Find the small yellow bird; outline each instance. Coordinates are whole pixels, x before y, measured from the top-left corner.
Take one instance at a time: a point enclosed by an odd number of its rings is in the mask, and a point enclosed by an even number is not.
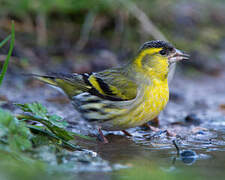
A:
[[[71,99],[74,106],[82,115],[85,120],[92,123],[96,123],[103,129],[113,131],[123,130],[142,125],[152,120],[159,115],[166,105],[169,99],[168,76],[170,64],[184,59],[188,59],[188,55],[183,53],[175,48],[169,43],[162,41],[150,41],[143,44],[134,58],[124,66],[113,68],[98,72],[79,74],[75,73],[71,74],[57,73],[45,76],[34,75],[39,79],[51,85],[61,88],[68,96]],[[101,129],[100,130],[100,134],[102,134]]]

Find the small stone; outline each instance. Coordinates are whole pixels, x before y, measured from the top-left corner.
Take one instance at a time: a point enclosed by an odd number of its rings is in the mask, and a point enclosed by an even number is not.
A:
[[[194,151],[190,150],[185,150],[181,152],[180,155],[181,159],[185,164],[189,165],[193,164],[196,160],[197,155],[196,154]]]
[[[195,114],[190,114],[186,116],[185,121],[186,123],[196,125],[200,125],[201,123],[201,119]]]

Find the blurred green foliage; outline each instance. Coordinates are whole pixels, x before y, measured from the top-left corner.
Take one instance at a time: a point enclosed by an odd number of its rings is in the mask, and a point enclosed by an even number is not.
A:
[[[5,150],[19,151],[23,151],[31,148],[31,134],[28,128],[26,127],[24,122],[21,122],[10,113],[1,109],[0,110],[0,130],[1,128],[0,135],[0,139],[2,143],[0,147]],[[9,146],[5,146],[6,143]]]
[[[22,179],[23,176],[25,180],[32,176],[31,175],[35,177],[38,173],[42,174],[40,170],[42,169],[44,164],[35,160],[33,160],[28,156],[23,153],[32,149],[32,144],[31,140],[33,136],[30,132],[29,128],[27,128],[25,122],[20,121],[11,114],[10,112],[0,109],[0,173],[0,178],[8,180],[9,179],[16,179],[14,178]]]
[[[100,10],[105,10],[108,6],[108,8],[112,6],[109,4],[114,2],[110,0],[98,0],[94,1],[90,0],[81,0],[83,1],[75,0],[38,0],[34,1],[26,0],[15,1],[11,0],[1,0],[0,4],[2,9],[5,9],[5,11],[1,11],[2,15],[5,12],[10,11],[17,15],[21,16],[21,17],[26,15],[28,13],[37,13],[39,12],[48,13],[57,11],[61,13],[78,12],[78,11],[91,10],[94,8],[98,8]]]
[[[66,130],[67,124],[58,116],[49,114],[45,107],[38,103],[33,103],[29,104],[17,104],[25,114],[21,114],[16,117],[6,110],[0,109],[0,174],[1,174],[0,178],[7,179],[28,179],[32,176],[36,179],[40,178],[43,174],[45,178],[54,179],[50,171],[54,171],[54,175],[57,167],[47,165],[47,163],[53,164],[57,164],[57,158],[61,159],[68,156],[68,150],[75,152],[82,149],[76,145],[76,137],[83,138],[90,140],[91,138],[73,133]],[[56,179],[60,179],[60,174],[63,174],[63,167],[62,171],[59,175]],[[40,124],[31,125],[35,122],[42,123]],[[66,167],[66,171],[70,171],[70,167]],[[73,139],[72,143],[68,142]]]
[[[10,46],[8,53],[2,68],[1,70],[0,77],[0,87],[2,83],[2,82],[7,70],[9,63],[10,58],[12,54],[14,45],[15,37],[15,33],[14,22],[12,22],[11,33],[12,34],[7,37],[1,42],[0,43],[0,48],[8,41],[10,40],[8,39],[11,39]]]
[[[78,40],[85,41],[96,39],[101,40],[103,45],[107,44],[106,48],[115,48],[119,51],[131,50],[135,53],[140,44],[148,40],[155,39],[154,33],[146,33],[134,12],[130,6],[131,2],[135,4],[145,13],[158,29],[158,30],[164,34],[166,38],[181,49],[194,52],[197,51],[202,53],[209,57],[215,58],[214,51],[216,46],[218,52],[221,50],[221,44],[223,44],[225,26],[223,22],[225,5],[222,0],[213,1],[207,0],[204,1],[200,0],[170,0],[166,1],[162,0],[145,0],[141,1],[135,0],[81,0],[34,0],[36,1],[24,0],[17,1],[11,0],[0,0],[0,14],[3,19],[11,18],[15,19],[18,24],[17,31],[24,35],[23,32],[30,32],[26,35],[26,39],[18,39],[23,45],[27,44],[30,45],[36,38],[39,45],[43,45],[53,47],[54,57],[61,53],[64,53],[64,56],[73,56],[74,50],[74,46],[81,44],[76,44]],[[63,47],[63,52],[58,50]],[[90,21],[89,15],[92,16]]]
[[[68,156],[68,152],[66,149],[76,152],[76,150],[83,150],[76,145],[68,142],[68,137],[73,139],[75,134],[71,133],[65,129],[65,123],[63,122],[61,117],[54,115],[49,115],[47,109],[40,104],[36,103],[30,104],[19,104],[18,106],[26,113],[30,113],[30,115],[19,115],[16,117],[6,110],[0,109],[0,174],[0,179],[7,179],[5,180],[18,179],[38,179],[43,176],[46,178],[55,179],[60,179],[63,174],[63,169],[56,178],[52,173],[57,174],[56,170],[58,166],[51,166],[46,163],[56,164],[58,156],[61,158]],[[39,124],[33,125],[30,122],[41,122],[44,126]],[[67,167],[66,171],[70,171],[70,167]]]

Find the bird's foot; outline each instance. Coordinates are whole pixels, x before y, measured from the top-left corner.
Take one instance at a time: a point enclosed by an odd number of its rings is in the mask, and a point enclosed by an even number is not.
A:
[[[151,125],[155,127],[159,127],[159,120],[158,116],[156,117],[152,120],[150,122]]]
[[[160,129],[156,127],[152,126],[147,123],[146,122],[143,126],[147,128],[152,131],[156,132],[160,131]]]
[[[167,136],[174,137],[177,135],[176,133],[172,132],[169,130],[163,130],[159,128],[152,126],[147,123],[142,126],[149,128],[148,129],[150,130],[158,134],[158,133],[162,134],[160,133],[166,133]]]
[[[177,134],[171,131],[167,130],[166,131],[167,136],[174,137],[178,136],[177,135]]]

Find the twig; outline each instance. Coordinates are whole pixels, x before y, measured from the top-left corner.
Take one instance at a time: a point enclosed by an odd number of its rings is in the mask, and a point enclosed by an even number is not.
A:
[[[37,13],[36,20],[37,28],[36,26],[37,36],[37,41],[38,45],[45,45],[47,41],[47,35],[46,20],[46,15],[43,13],[39,13],[38,15]]]
[[[96,19],[96,14],[95,10],[91,10],[93,11],[89,11],[86,16],[83,24],[81,30],[80,39],[79,37],[78,43],[77,41],[75,48],[76,46],[76,51],[78,51],[82,50],[88,41],[89,39],[90,33],[94,23],[95,17]]]
[[[175,140],[172,141],[172,142],[175,147],[177,151],[177,156],[181,155],[180,154],[180,150]]]
[[[156,39],[167,41],[166,37],[161,33],[161,32],[148,17],[141,9],[137,7],[135,3],[130,2],[121,0],[118,1],[122,4],[123,4],[124,7],[128,9],[129,13],[132,15],[137,19],[138,19],[141,24],[142,27],[145,32],[151,35]]]

